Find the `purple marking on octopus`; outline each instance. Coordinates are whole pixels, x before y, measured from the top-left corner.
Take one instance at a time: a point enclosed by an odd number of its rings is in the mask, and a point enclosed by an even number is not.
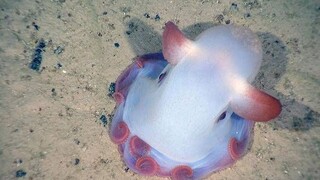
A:
[[[229,166],[246,153],[249,143],[252,138],[252,131],[255,122],[266,122],[278,116],[281,111],[281,105],[279,101],[271,96],[250,85],[257,73],[261,64],[262,56],[261,45],[256,35],[247,28],[231,25],[222,25],[211,28],[203,32],[193,41],[187,39],[179,29],[172,22],[168,22],[163,33],[163,52],[144,55],[140,57],[123,72],[116,81],[115,96],[117,107],[111,126],[110,135],[114,143],[118,144],[120,152],[125,162],[130,169],[140,174],[151,176],[155,175],[169,177],[173,179],[198,179]]]

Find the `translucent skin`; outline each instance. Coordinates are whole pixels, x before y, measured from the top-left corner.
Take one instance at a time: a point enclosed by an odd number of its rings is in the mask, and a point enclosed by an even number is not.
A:
[[[147,175],[169,176],[173,179],[198,179],[228,166],[245,154],[248,145],[250,141],[250,136],[254,122],[242,118],[229,110],[227,110],[225,117],[218,122],[220,125],[216,132],[224,135],[218,140],[214,138],[208,141],[213,142],[213,147],[207,155],[193,162],[185,162],[182,158],[180,162],[179,160],[170,158],[164,153],[151,146],[152,142],[145,142],[143,137],[139,137],[136,132],[144,129],[134,129],[136,123],[131,121],[130,114],[125,118],[126,111],[130,111],[130,107],[136,105],[136,103],[147,97],[146,93],[143,89],[148,87],[152,87],[154,82],[158,84],[160,75],[164,68],[169,64],[164,59],[161,53],[144,55],[140,57],[121,74],[116,82],[116,91],[114,95],[117,102],[117,109],[112,122],[110,135],[112,140],[119,146],[119,150],[125,162],[130,169],[140,174]],[[137,78],[148,78],[150,84],[146,83],[145,85],[139,84],[140,89],[129,89],[137,80]],[[148,126],[149,121],[145,119],[146,114],[141,114],[141,119],[144,119],[145,124],[138,124],[138,126]],[[166,80],[166,77],[162,77],[160,83]],[[175,125],[173,129],[180,127]],[[150,108],[146,107],[143,109],[147,110]],[[181,152],[186,149],[180,149]],[[140,132],[139,134],[144,134]]]

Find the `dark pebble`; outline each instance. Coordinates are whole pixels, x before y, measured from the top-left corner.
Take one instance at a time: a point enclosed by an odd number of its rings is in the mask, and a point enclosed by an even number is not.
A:
[[[16,177],[23,177],[27,174],[24,170],[20,169],[21,170],[16,171]]]
[[[155,17],[155,21],[159,21],[160,20],[160,16],[157,14]]]
[[[114,45],[117,49],[120,45],[119,43],[114,43]]]
[[[114,94],[115,90],[115,83],[113,82],[111,83],[110,84],[108,90],[108,96],[112,96]]]
[[[222,23],[224,19],[224,16],[221,14],[220,14],[216,16],[216,20],[220,23]]]
[[[230,20],[226,20],[225,22],[226,24],[230,24],[231,21]]]
[[[80,144],[80,140],[76,139],[74,139],[74,141],[78,146]]]
[[[149,18],[150,18],[150,17],[149,13],[145,13],[144,16],[144,17]]]
[[[245,12],[244,17],[247,18],[251,17],[251,14],[250,13],[246,13]]]
[[[237,11],[238,9],[238,7],[236,3],[232,3],[230,9],[232,11]]]
[[[32,22],[32,24],[36,31],[37,29],[37,32],[40,28],[40,26],[38,26],[35,22]]]
[[[80,163],[80,159],[76,158],[74,162],[74,165],[78,165]]]
[[[134,24],[136,23],[130,22],[128,26],[129,30],[127,31],[126,32],[127,35],[130,35],[132,32],[137,31],[138,27],[138,25]]]
[[[55,96],[57,95],[57,91],[56,93],[55,88],[53,88],[51,90],[52,94],[50,95]]]
[[[57,54],[61,54],[64,50],[64,48],[60,46],[58,46],[58,47],[54,49],[54,53]]]
[[[101,115],[100,120],[104,126],[107,125],[107,117],[105,115]]]
[[[62,64],[61,63],[57,63],[56,68],[61,68],[62,66]]]
[[[42,39],[40,39],[37,44],[36,48],[35,48],[32,61],[29,66],[30,68],[34,70],[39,71],[42,60],[42,54],[44,50],[44,49],[46,46],[45,41]]]

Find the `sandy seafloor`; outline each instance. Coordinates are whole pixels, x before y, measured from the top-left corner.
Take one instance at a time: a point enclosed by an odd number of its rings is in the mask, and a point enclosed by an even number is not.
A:
[[[116,145],[112,143],[108,135],[108,124],[103,126],[99,118],[103,115],[107,116],[114,111],[115,101],[108,95],[108,87],[136,56],[161,50],[161,34],[166,21],[173,20],[192,39],[203,30],[219,24],[232,23],[248,27],[258,34],[263,46],[263,64],[254,84],[258,87],[279,98],[284,107],[281,115],[272,122],[256,124],[253,143],[247,155],[229,168],[211,175],[208,179],[261,179],[265,180],[292,179],[320,179],[320,58],[320,35],[320,2],[315,0],[249,0],[219,1],[215,0],[159,1],[58,0],[0,0],[0,144],[0,179],[28,179],[32,180],[53,179],[163,179],[158,177],[143,177],[128,170],[120,158]],[[41,66],[38,72],[28,68],[34,56],[35,48],[42,38],[47,46],[43,49]]]

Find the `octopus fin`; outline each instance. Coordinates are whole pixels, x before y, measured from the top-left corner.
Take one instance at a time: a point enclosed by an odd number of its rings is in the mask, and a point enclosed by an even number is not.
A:
[[[166,23],[164,32],[163,33],[163,37],[162,41],[163,47],[163,54],[165,58],[170,64],[175,65],[188,53],[190,46],[192,43],[192,41],[185,37],[185,36],[178,28],[173,22],[170,21]]]
[[[243,91],[239,91],[239,92],[231,101],[231,107],[235,113],[242,117],[246,119],[255,121],[260,122],[265,122],[270,120],[276,117],[280,114],[281,110],[281,105],[279,101],[275,98],[260,90],[248,84]]]

